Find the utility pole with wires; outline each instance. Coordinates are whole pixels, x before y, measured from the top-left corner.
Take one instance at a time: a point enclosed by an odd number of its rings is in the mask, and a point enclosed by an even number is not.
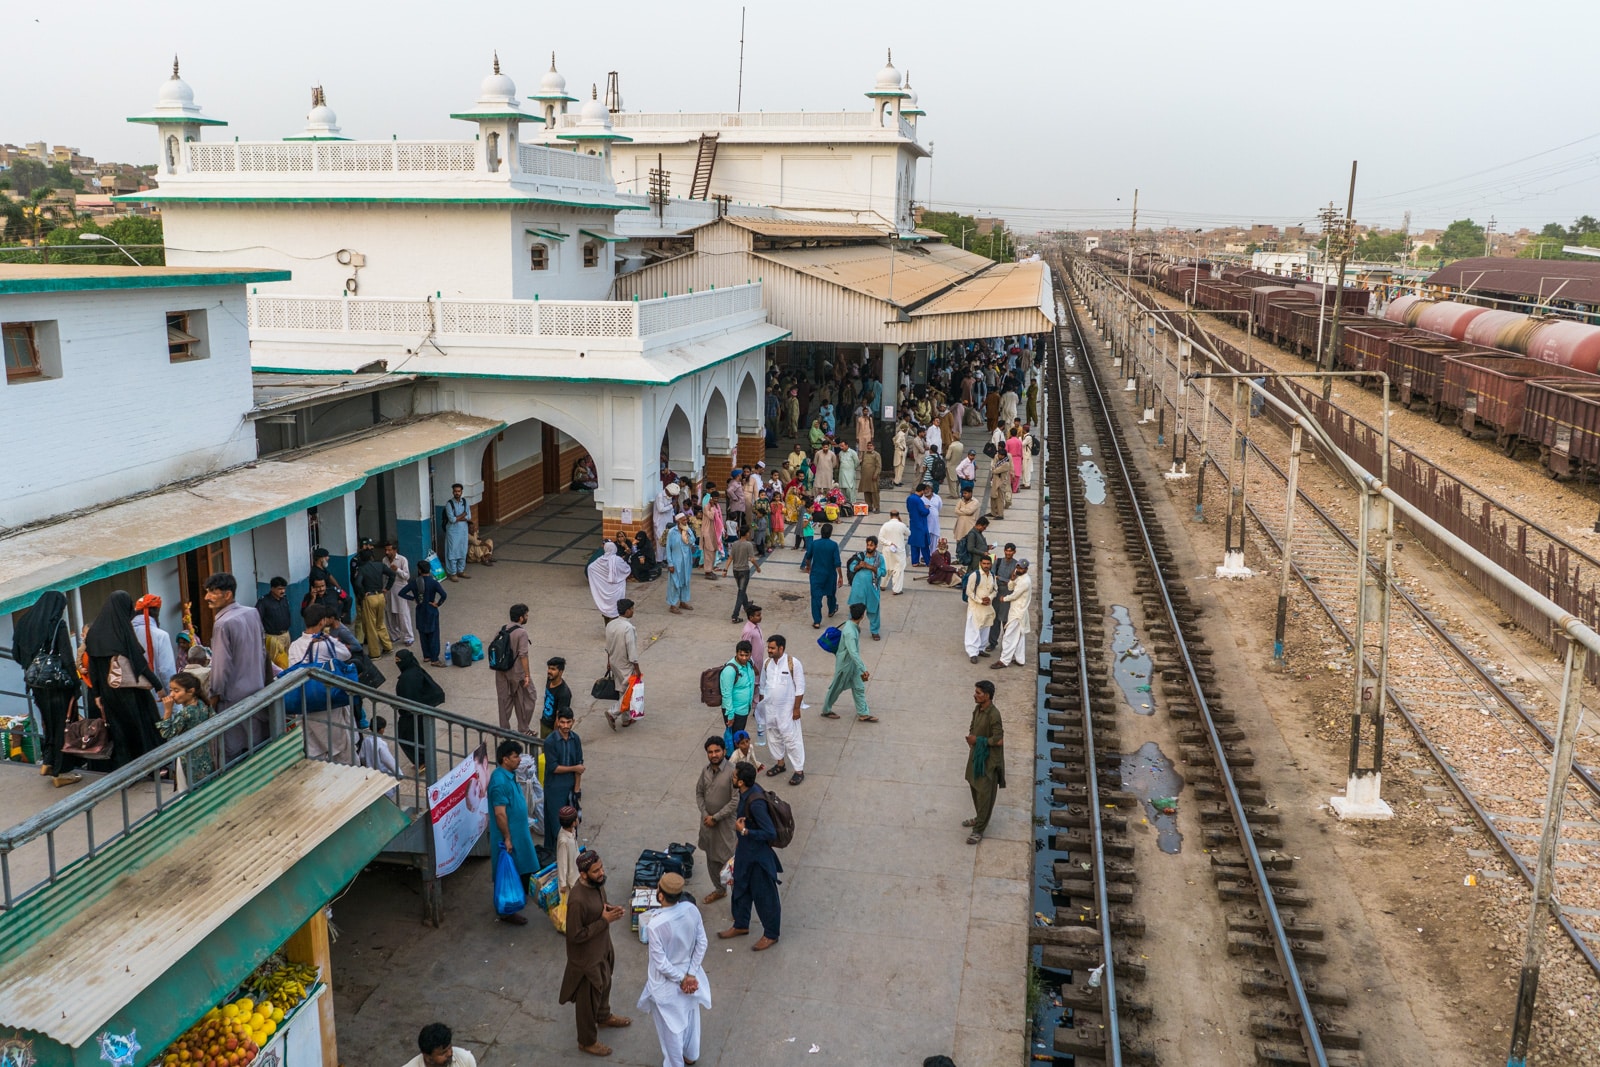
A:
[[[1329,372],[1335,369],[1334,357],[1338,347],[1340,315],[1343,301],[1345,268],[1354,245],[1353,201],[1358,161],[1352,161],[1351,176],[1346,211],[1343,219],[1329,235],[1330,251],[1336,252],[1338,259],[1338,270],[1335,278],[1337,295],[1325,353],[1322,358],[1322,369]],[[1333,383],[1331,375],[1323,382],[1323,401],[1330,401]]]
[[[670,174],[664,169],[662,153],[658,153],[658,166],[650,170],[649,179],[649,203],[656,208],[659,223],[664,226],[664,212],[670,190]]]
[[[1137,187],[1134,192],[1131,223],[1128,246],[1127,283],[1131,292],[1132,266],[1137,230],[1137,216],[1138,190]]]
[[[731,195],[727,194],[714,194],[709,198],[717,204],[717,218],[722,218],[726,216],[728,206],[731,202]]]
[[[1492,257],[1494,253],[1493,237],[1496,233],[1497,221],[1492,215],[1485,227],[1485,256]]]

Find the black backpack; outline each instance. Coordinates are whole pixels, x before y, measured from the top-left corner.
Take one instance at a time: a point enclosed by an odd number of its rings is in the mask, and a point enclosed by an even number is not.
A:
[[[1036,456],[1039,455],[1041,448],[1038,438],[1030,435],[1030,455]]]
[[[472,645],[464,641],[459,641],[450,645],[449,654],[451,664],[456,667],[470,667],[473,661]]]
[[[947,464],[942,456],[934,455],[931,465],[931,476],[934,483],[941,483],[947,478]]]
[[[775,793],[764,789],[763,794],[773,821],[776,833],[775,839],[772,843],[774,848],[785,848],[792,842],[795,831],[795,821],[792,808]]]
[[[514,665],[512,651],[511,634],[516,627],[507,624],[501,628],[486,650],[488,662],[491,669],[498,672],[510,671]]]

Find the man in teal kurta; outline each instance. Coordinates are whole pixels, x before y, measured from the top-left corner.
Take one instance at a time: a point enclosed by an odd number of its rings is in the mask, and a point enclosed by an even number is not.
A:
[[[523,757],[523,747],[518,741],[508,739],[501,742],[496,749],[497,765],[490,778],[487,794],[492,815],[490,822],[491,856],[497,856],[504,844],[508,843],[519,874],[525,879],[539,870],[539,864],[529,827],[526,799],[521,786],[516,780],[515,773]],[[501,921],[523,926],[528,920],[521,913],[499,916]]]
[[[865,695],[865,685],[871,676],[864,666],[860,652],[860,622],[866,613],[866,604],[852,603],[849,608],[851,619],[840,628],[841,636],[836,656],[834,673],[821,715],[830,718],[840,717],[831,708],[847,689],[853,695],[858,722],[878,722],[877,717],[870,714]]]
[[[848,567],[851,585],[848,603],[864,605],[873,640],[878,640],[880,631],[880,602],[879,583],[886,571],[885,559],[878,549],[878,538],[867,537],[865,552],[852,557]]]
[[[860,453],[850,448],[847,442],[841,442],[837,480],[840,489],[844,492],[847,502],[853,505],[858,497]]]

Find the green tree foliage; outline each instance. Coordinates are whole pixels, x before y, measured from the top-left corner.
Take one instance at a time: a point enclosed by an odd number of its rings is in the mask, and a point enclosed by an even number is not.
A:
[[[46,248],[18,247],[22,239],[32,237],[33,220],[24,215],[13,225],[0,204],[0,214],[6,214],[7,224],[4,242],[11,247],[0,247],[0,262],[37,263],[47,256],[49,263],[131,265],[129,254],[143,266],[165,265],[163,229],[159,218],[131,216],[116,219],[101,227],[96,220],[86,217],[73,219],[68,215],[42,221],[42,227],[49,227],[41,242]],[[128,255],[106,242],[81,240],[82,234],[101,234],[127,249]],[[26,211],[23,205],[15,204],[19,214]]]
[[[1532,239],[1518,254],[1518,258],[1572,260],[1593,259],[1594,257],[1562,252],[1563,246],[1570,245],[1600,248],[1600,220],[1586,215],[1578,218],[1569,228],[1555,222],[1547,223],[1542,229],[1539,236]]]
[[[1381,234],[1368,232],[1357,243],[1354,254],[1356,260],[1369,261],[1391,261],[1406,252],[1407,236],[1401,233]]]
[[[1469,219],[1451,221],[1438,242],[1436,250],[1441,257],[1451,260],[1485,255],[1485,232],[1483,227]]]
[[[6,174],[7,186],[23,197],[29,197],[38,190],[65,189],[81,191],[85,188],[83,182],[72,175],[69,166],[64,163],[49,165],[30,157],[15,159]]]
[[[1009,262],[1015,257],[1015,244],[1011,234],[998,230],[989,235],[979,236],[977,222],[973,216],[949,212],[937,212],[927,211],[922,215],[921,228],[936,230],[945,235],[950,244],[967,249],[1000,262]]]

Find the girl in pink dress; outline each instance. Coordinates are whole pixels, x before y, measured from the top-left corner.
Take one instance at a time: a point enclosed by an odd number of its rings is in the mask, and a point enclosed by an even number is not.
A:
[[[1023,443],[1019,434],[1013,429],[1005,444],[1005,448],[1012,461],[1012,493],[1016,492],[1020,486],[1022,466]]]

